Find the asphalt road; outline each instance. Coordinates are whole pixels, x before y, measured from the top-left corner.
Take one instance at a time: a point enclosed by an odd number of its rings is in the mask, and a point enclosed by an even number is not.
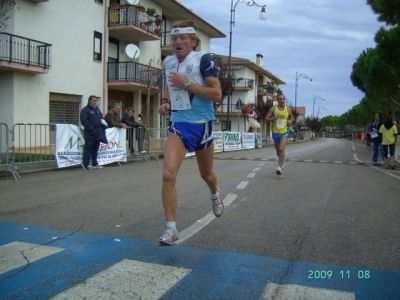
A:
[[[5,232],[0,245],[18,239],[18,226],[35,228],[37,237],[43,235],[46,230],[61,230],[66,244],[65,237],[82,234],[81,240],[90,241],[93,236],[112,236],[119,240],[140,241],[146,244],[147,254],[153,257],[167,255],[168,264],[177,265],[168,255],[174,251],[193,263],[190,268],[200,273],[193,261],[206,259],[211,273],[222,268],[221,261],[228,258],[241,263],[242,255],[266,259],[280,270],[262,272],[272,277],[264,280],[277,285],[266,293],[264,282],[249,292],[239,292],[240,284],[248,274],[224,283],[223,291],[204,287],[208,292],[198,289],[179,287],[163,298],[189,297],[202,298],[212,299],[227,298],[241,298],[290,299],[290,288],[279,298],[279,285],[290,283],[354,293],[354,299],[364,299],[364,293],[390,299],[400,291],[393,282],[400,281],[400,184],[400,170],[389,171],[381,167],[363,163],[369,160],[369,148],[364,144],[344,139],[323,139],[305,143],[287,145],[287,159],[283,177],[275,174],[276,162],[274,149],[270,147],[260,149],[216,154],[214,163],[220,186],[227,204],[224,215],[216,220],[210,213],[209,191],[198,174],[196,160],[191,158],[183,163],[178,180],[178,228],[182,234],[180,244],[166,249],[162,255],[156,243],[165,226],[160,196],[162,161],[136,162],[86,172],[78,168],[49,171],[23,175],[20,180],[0,180],[0,228]],[[0,280],[0,296],[24,295],[18,287],[2,290],[1,285],[10,279],[20,282],[16,276],[6,273]],[[48,298],[66,289],[61,286],[44,296],[38,291],[39,284],[29,290]],[[258,262],[251,268],[246,261],[233,270],[241,275],[247,268],[256,270]],[[67,287],[74,286],[89,274],[68,283]],[[235,296],[227,297],[227,288],[233,291]],[[375,287],[385,281],[381,289]],[[337,299],[346,299],[340,293]],[[248,283],[241,289],[249,289]]]

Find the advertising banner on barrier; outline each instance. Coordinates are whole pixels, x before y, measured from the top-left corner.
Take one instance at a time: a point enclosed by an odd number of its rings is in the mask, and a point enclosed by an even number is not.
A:
[[[71,124],[56,124],[56,159],[58,168],[69,167],[69,166],[78,165],[81,163],[82,155],[82,151],[84,143],[84,138],[81,130],[78,126]]]
[[[224,136],[222,131],[213,131],[214,141],[214,153],[221,152],[223,151],[223,148]]]
[[[263,143],[262,138],[262,134],[261,132],[257,132],[256,134],[255,132],[256,143],[256,147],[258,148],[262,148],[263,146],[262,141]]]
[[[224,146],[223,144],[224,151],[232,151],[241,150],[241,136],[240,132],[224,132]]]
[[[84,141],[83,133],[78,126],[71,124],[56,124],[56,159],[58,167],[59,168],[67,167],[81,164]],[[106,130],[106,136],[109,144],[100,144],[98,155],[98,164],[103,165],[119,161],[127,161],[126,148],[126,129],[114,128],[110,128]]]
[[[255,135],[254,133],[244,132],[242,134],[242,149],[255,149]]]

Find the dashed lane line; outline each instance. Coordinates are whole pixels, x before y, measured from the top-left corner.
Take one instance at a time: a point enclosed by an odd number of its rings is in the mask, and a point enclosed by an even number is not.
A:
[[[382,165],[380,163],[376,163],[357,160],[346,161],[332,160],[320,160],[304,159],[290,158],[286,158],[285,161],[288,162],[293,162],[314,163],[336,164],[344,165],[348,165],[369,166],[378,166]],[[248,157],[244,158],[239,157],[239,158],[230,157],[222,158],[218,158],[216,157],[213,159],[218,160],[234,160],[241,161],[246,160],[246,161],[250,160],[255,161],[267,161],[269,162],[276,161],[276,158],[261,158],[257,157],[249,158]]]

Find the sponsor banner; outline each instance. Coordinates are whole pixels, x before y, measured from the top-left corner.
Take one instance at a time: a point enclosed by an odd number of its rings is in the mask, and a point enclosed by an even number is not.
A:
[[[240,132],[224,132],[224,143],[223,147],[224,151],[232,151],[241,150],[241,136]]]
[[[108,144],[100,143],[98,155],[98,163],[101,165],[111,164],[112,163],[122,161],[127,162],[126,139],[126,128],[116,128],[114,127],[106,129],[106,135]]]
[[[84,143],[84,139],[82,131],[78,126],[71,124],[56,124],[56,159],[58,168],[62,168],[81,164],[82,160],[82,155]],[[121,161],[127,161],[126,148],[126,129],[114,128],[106,129],[106,136],[109,144],[100,143],[98,155],[98,164],[103,165]]]
[[[224,143],[224,135],[223,131],[213,131],[214,141],[214,153],[221,152],[225,149],[223,147]]]
[[[243,132],[242,135],[242,149],[254,149],[255,147],[255,134],[253,133]]]
[[[255,132],[256,142],[256,147],[258,148],[262,148],[263,144],[262,143],[262,134],[261,132],[257,132],[256,134]]]
[[[56,159],[58,168],[62,168],[80,164],[81,162],[84,142],[84,138],[81,130],[78,126],[71,124],[56,124]]]

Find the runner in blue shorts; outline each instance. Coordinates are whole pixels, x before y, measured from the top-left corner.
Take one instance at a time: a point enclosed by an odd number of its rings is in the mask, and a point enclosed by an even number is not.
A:
[[[276,170],[276,175],[282,175],[284,165],[285,155],[285,148],[286,142],[288,135],[288,127],[293,123],[294,119],[290,109],[288,109],[285,103],[285,99],[284,95],[280,94],[277,98],[278,105],[271,108],[266,117],[266,120],[273,122],[272,132],[272,136],[278,158],[278,166]]]
[[[166,81],[166,90],[159,111],[162,115],[170,113],[169,135],[164,155],[162,185],[162,198],[166,222],[166,229],[159,240],[161,245],[171,245],[179,239],[176,224],[176,215],[177,201],[176,180],[178,171],[187,151],[194,151],[195,153],[201,177],[207,184],[211,194],[211,201],[214,214],[218,217],[222,215],[224,208],[221,195],[218,187],[216,174],[213,170],[213,147],[212,122],[215,118],[214,111],[214,102],[220,102],[222,97],[220,84],[217,75],[217,70],[211,57],[208,53],[194,51],[199,42],[193,21],[180,21],[173,24],[171,32],[174,54],[165,58],[164,63],[164,69]]]

